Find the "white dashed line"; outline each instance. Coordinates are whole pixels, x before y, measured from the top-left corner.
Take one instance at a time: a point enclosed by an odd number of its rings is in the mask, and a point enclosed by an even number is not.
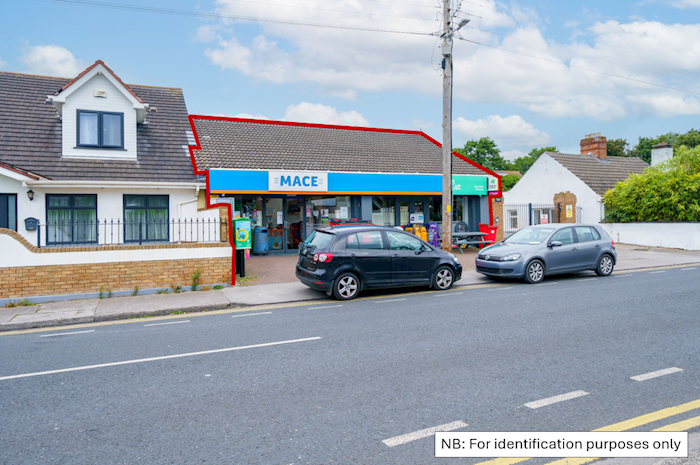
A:
[[[78,331],[66,333],[50,334],[44,335],[39,336],[41,337],[49,337],[60,336],[76,334],[87,333],[94,332],[94,330],[87,330],[85,331]]]
[[[404,298],[402,299],[397,299],[387,300],[383,300],[375,301],[375,303],[395,302],[399,301],[403,301],[408,300]]]
[[[242,317],[260,315],[270,314],[273,312],[262,312],[258,313],[254,313],[237,315],[233,315],[232,318],[238,317]]]
[[[665,271],[659,271],[651,272],[648,274],[655,274],[664,273],[667,271],[663,270]]]
[[[505,287],[503,288],[490,289],[488,290],[489,292],[496,291],[501,291],[506,290],[513,289],[513,287]]]
[[[528,408],[534,409],[557,403],[573,399],[587,395],[590,393],[580,390],[576,391],[535,401],[524,404]]]
[[[441,293],[436,295],[436,297],[452,296],[457,295],[461,295],[464,293],[462,292],[452,292],[450,293]]]
[[[693,268],[683,268],[679,270],[685,271],[690,270],[694,270],[698,268],[695,267],[691,267]]]
[[[546,283],[538,284],[538,286],[540,286],[555,285],[559,283],[557,282],[549,282],[551,283]]]
[[[406,434],[383,440],[382,442],[389,447],[393,447],[434,435],[436,432],[451,431],[469,426],[461,421],[456,421],[454,422],[425,429]]]
[[[335,308],[344,306],[342,304],[340,305],[322,306],[318,307],[314,306],[310,307],[307,308],[309,309],[320,309]]]
[[[618,278],[629,277],[633,275],[629,274],[622,274],[620,275],[616,275],[613,277]]]
[[[645,381],[649,379],[655,378],[670,374],[682,372],[685,370],[677,367],[672,367],[670,368],[664,369],[644,374],[630,377],[632,380],[639,381]]]
[[[158,323],[148,324],[142,325],[145,327],[149,326],[168,325],[175,324],[188,323],[191,321],[189,320],[185,320],[181,321],[172,322]]]
[[[29,373],[0,377],[0,381],[22,378],[39,376],[100,368],[125,365],[156,361],[211,354],[235,351],[249,349],[281,345],[318,340],[322,337],[311,337],[309,338],[290,340],[227,348],[179,354],[164,356],[130,360],[100,364],[38,372]]]

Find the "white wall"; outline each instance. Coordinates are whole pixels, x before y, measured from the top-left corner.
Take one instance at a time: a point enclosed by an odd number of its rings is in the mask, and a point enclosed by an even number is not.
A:
[[[0,234],[0,248],[3,252],[3,257],[0,263],[0,268],[11,267],[84,264],[89,263],[103,263],[166,260],[216,258],[230,258],[232,254],[232,247],[226,247],[169,248],[159,249],[113,250],[79,252],[33,253],[13,238],[5,234]]]
[[[185,242],[192,242],[198,238],[202,242],[220,241],[219,228],[200,225],[198,236],[196,223],[194,228],[189,225],[190,219],[201,222],[219,220],[219,212],[215,209],[197,212],[196,189],[173,189],[139,188],[127,189],[101,188],[62,188],[32,187],[34,193],[34,200],[30,202],[26,193],[30,188],[23,187],[21,182],[0,174],[0,193],[17,194],[17,207],[18,233],[24,237],[33,245],[37,245],[37,231],[26,231],[24,220],[31,217],[36,218],[43,224],[47,222],[46,207],[46,194],[97,194],[97,217],[102,223],[104,220],[124,223],[123,195],[127,194],[140,195],[169,195],[169,220],[182,221],[187,220],[188,224],[186,231],[184,225],[177,231],[171,233],[170,242],[178,242],[178,238]],[[113,237],[109,228],[106,236],[101,226],[99,233],[100,244],[117,242],[117,235],[123,238],[123,229],[115,226]],[[42,246],[46,245],[45,227],[41,227]]]
[[[700,250],[700,223],[678,223],[646,222],[644,223],[602,223],[601,226],[605,229],[615,242],[626,244],[682,249],[687,250]]]
[[[515,186],[509,191],[504,193],[504,220],[508,218],[506,210],[508,204],[553,204],[554,194],[569,191],[577,196],[577,206],[582,208],[581,218],[576,218],[579,223],[599,223],[601,208],[601,196],[597,194],[587,185],[562,165],[545,153],[541,155]]]
[[[131,102],[106,78],[102,74],[97,74],[65,99],[62,110],[63,157],[81,157],[107,159],[116,158],[137,159],[136,113]],[[77,110],[87,110],[116,112],[124,114],[124,150],[76,148],[77,142]],[[93,90],[104,90],[108,93],[106,98],[94,97]]]

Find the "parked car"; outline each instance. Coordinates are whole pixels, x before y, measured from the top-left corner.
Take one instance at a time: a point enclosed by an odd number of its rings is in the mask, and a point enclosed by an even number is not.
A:
[[[608,276],[612,273],[617,257],[614,242],[599,225],[575,224],[549,224],[525,227],[502,242],[485,248],[476,256],[476,271],[485,275],[506,278],[523,278],[530,283],[539,283],[548,275],[593,270],[600,276]]]
[[[433,247],[415,236],[396,229],[378,226],[345,226],[341,228],[329,228],[316,230],[300,248],[296,276],[303,283],[311,288],[324,291],[340,300],[350,300],[366,289],[425,285],[440,290],[447,290],[461,277],[462,267],[455,255]]]

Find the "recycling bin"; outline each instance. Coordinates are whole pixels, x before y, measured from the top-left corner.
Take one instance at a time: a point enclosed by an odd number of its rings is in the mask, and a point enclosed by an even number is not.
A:
[[[256,226],[254,230],[253,245],[253,254],[260,255],[266,255],[269,251],[268,235],[268,231],[266,227]]]
[[[492,241],[488,245],[495,243],[498,226],[479,223],[479,232],[487,234],[481,240],[488,241]],[[485,246],[481,243],[478,248],[482,248]]]

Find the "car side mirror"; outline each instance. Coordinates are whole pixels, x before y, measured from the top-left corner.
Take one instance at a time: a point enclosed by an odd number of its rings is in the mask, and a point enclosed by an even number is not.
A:
[[[551,247],[559,247],[563,245],[561,241],[553,241],[548,244]]]

